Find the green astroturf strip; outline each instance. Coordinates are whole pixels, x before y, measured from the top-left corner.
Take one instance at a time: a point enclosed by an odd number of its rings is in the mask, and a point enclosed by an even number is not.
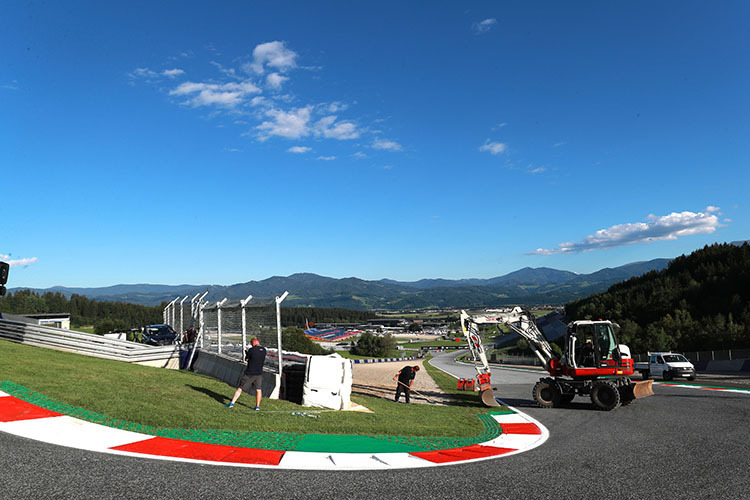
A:
[[[309,452],[352,453],[372,453],[395,452],[407,452],[414,451],[414,447],[407,446],[379,439],[376,437],[353,435],[341,435],[307,434],[295,446],[294,451]]]
[[[487,414],[491,415],[505,415],[517,413],[515,411],[508,409],[507,410],[503,410],[491,411]]]
[[[9,381],[0,381],[0,391],[43,408],[83,420],[115,428],[156,436],[188,441],[231,446],[285,451],[369,453],[394,452],[414,452],[458,448],[488,441],[497,437],[503,432],[501,427],[490,415],[513,414],[511,410],[493,411],[488,414],[477,415],[484,427],[483,433],[468,438],[444,437],[393,436],[379,435],[373,436],[235,431],[204,429],[188,429],[158,428],[114,418],[59,402]]]

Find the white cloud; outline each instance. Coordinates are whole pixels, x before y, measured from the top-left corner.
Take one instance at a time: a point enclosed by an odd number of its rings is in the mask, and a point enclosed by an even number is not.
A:
[[[186,72],[184,70],[176,68],[172,69],[170,69],[162,71],[162,75],[170,78],[174,78],[178,76],[182,75]]]
[[[265,114],[273,120],[262,122],[257,128],[261,133],[258,139],[265,140],[272,136],[278,136],[293,139],[297,139],[311,134],[309,125],[311,114],[311,109],[309,105],[308,107],[293,109],[288,112],[276,109],[268,109]]]
[[[148,68],[137,68],[132,72],[130,74],[131,77],[142,78],[153,78],[158,76],[158,73],[153,71]]]
[[[480,34],[488,32],[498,21],[494,18],[489,18],[482,21],[473,23],[472,25],[472,29],[475,33]]]
[[[375,138],[371,146],[375,149],[395,152],[398,151],[402,151],[402,146],[398,143],[394,141],[385,139]]]
[[[306,153],[312,150],[312,148],[304,146],[292,146],[294,147],[290,147],[287,151],[292,153],[301,154]]]
[[[490,142],[488,139],[479,149],[479,151],[491,153],[493,155],[497,155],[507,150],[507,145],[503,143],[497,142]]]
[[[195,95],[186,102],[193,106],[206,106],[215,105],[229,107],[234,107],[239,104],[249,95],[262,92],[259,88],[249,81],[233,82],[221,84],[209,83],[184,82],[170,92],[170,95],[184,96]]]
[[[288,77],[278,74],[280,73],[269,73],[266,78],[266,83],[268,87],[272,88],[277,90],[281,88],[283,83],[289,79]]]
[[[347,104],[336,101],[325,105],[328,113],[337,113],[345,110],[348,109],[349,105]]]
[[[697,234],[711,234],[721,225],[717,217],[709,212],[719,209],[715,207],[707,207],[713,209],[695,213],[687,211],[661,216],[649,215],[644,222],[619,224],[606,229],[602,229],[578,242],[572,242],[560,243],[556,249],[538,249],[527,254],[531,255],[546,255],[570,253],[575,253],[619,246],[663,240],[674,240],[680,237]]]
[[[720,211],[720,207],[710,205],[706,207],[705,211],[709,213],[716,212]]]
[[[260,44],[254,48],[253,55],[253,62],[242,66],[247,71],[251,70],[258,74],[264,73],[266,67],[276,68],[276,70],[283,72],[296,67],[296,62],[297,54],[293,51],[286,48],[284,42],[276,41]]]
[[[320,156],[316,159],[318,160],[329,161],[335,160],[336,158],[336,156]]]
[[[320,135],[326,138],[333,138],[341,140],[355,139],[359,137],[360,133],[355,124],[347,121],[342,121],[336,122],[337,117],[335,114],[321,118],[315,125],[315,131],[316,135]]]
[[[11,84],[6,84],[0,85],[0,89],[1,88],[9,90],[19,90],[18,82],[17,80],[13,80]]]
[[[0,254],[0,261],[3,261],[9,264],[10,267],[26,267],[38,261],[38,258],[36,257],[17,259],[11,259],[11,255]]]
[[[358,151],[354,153],[351,156],[357,159],[363,159],[367,158],[367,155],[364,153],[360,151]]]
[[[294,139],[311,136],[344,140],[355,139],[360,136],[360,132],[354,123],[346,121],[338,121],[335,115],[323,117],[313,124],[312,120],[313,106],[293,109],[287,112],[276,108],[272,108],[265,111],[265,115],[272,119],[263,122],[255,128],[260,131],[259,140],[266,140],[272,136],[277,136]]]
[[[214,65],[220,71],[227,76],[231,78],[239,79],[241,78],[236,72],[235,68],[225,68],[221,63],[214,61],[209,61],[209,64]]]

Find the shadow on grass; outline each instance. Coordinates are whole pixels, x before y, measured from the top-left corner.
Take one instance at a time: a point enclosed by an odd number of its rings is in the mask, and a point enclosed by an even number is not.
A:
[[[209,389],[202,387],[194,386],[189,384],[186,386],[195,391],[200,392],[223,404],[225,404],[231,401],[231,395],[228,396],[224,394],[217,393]]]

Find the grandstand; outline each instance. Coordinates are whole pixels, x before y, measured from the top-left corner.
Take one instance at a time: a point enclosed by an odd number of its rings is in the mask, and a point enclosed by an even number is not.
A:
[[[332,328],[321,330],[315,328],[312,328],[304,330],[305,335],[312,340],[326,342],[336,342],[348,339],[362,333],[362,330],[350,330],[342,328]]]

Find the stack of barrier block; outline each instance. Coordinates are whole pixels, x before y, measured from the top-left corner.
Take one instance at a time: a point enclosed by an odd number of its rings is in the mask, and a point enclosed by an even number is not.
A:
[[[475,385],[476,381],[472,378],[459,378],[457,384],[457,390],[475,391]]]

